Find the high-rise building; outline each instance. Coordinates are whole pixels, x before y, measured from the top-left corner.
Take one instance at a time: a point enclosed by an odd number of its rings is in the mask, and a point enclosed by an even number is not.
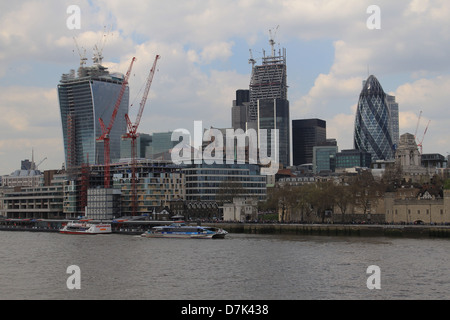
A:
[[[389,160],[394,158],[394,145],[392,137],[392,123],[390,110],[386,98],[386,94],[376,77],[371,75],[365,82],[359,98],[355,121],[354,140],[354,148],[360,150],[370,153],[372,156],[372,161],[381,160]]]
[[[152,140],[152,136],[148,134],[146,134],[140,133],[136,139],[136,157],[139,158],[146,158],[148,154],[149,153],[150,153],[149,149],[151,148]],[[122,159],[128,158],[132,158],[131,151],[131,139],[122,139],[121,144],[120,154]]]
[[[323,145],[319,146],[313,146],[313,172],[317,174],[324,172],[334,172],[336,168],[336,155],[338,152],[338,147],[335,145]]]
[[[241,129],[246,131],[246,128],[248,107],[250,99],[249,95],[250,91],[241,89],[236,91],[236,100],[233,100],[232,115],[232,127],[234,130]]]
[[[249,94],[249,100],[247,110],[247,115],[246,130],[251,129],[257,130],[258,136],[258,148],[266,147],[268,157],[272,146],[270,142],[271,138],[272,130],[278,130],[276,145],[279,151],[278,158],[278,162],[285,167],[290,166],[290,121],[289,102],[287,98],[287,75],[286,50],[279,50],[277,55],[274,49],[274,42],[271,40],[272,49],[270,57],[264,54],[261,65],[256,65],[255,60],[252,59],[252,73]],[[267,135],[262,141],[260,129],[266,129]],[[262,147],[261,142],[265,140],[267,144]],[[273,159],[275,155],[269,155]]]
[[[258,121],[259,143],[259,148],[261,151],[262,143],[266,143],[265,147],[267,151],[267,155],[273,159],[275,155],[269,154],[272,150],[276,151],[278,148],[278,163],[286,167],[290,166],[290,128],[289,105],[289,101],[282,99],[260,99],[258,102]],[[278,130],[277,136],[274,135],[275,141],[278,145],[276,147],[271,145],[272,130]],[[263,139],[260,138],[262,133],[261,129],[266,129],[267,136]]]
[[[326,141],[326,121],[319,119],[301,119],[299,120],[293,120],[292,125],[293,165],[296,166],[304,164],[313,164],[313,147],[321,144]]]
[[[390,112],[391,118],[392,140],[393,140],[394,150],[398,148],[400,136],[399,133],[399,106],[395,99],[395,96],[387,95],[386,98],[387,102]]]
[[[97,138],[102,135],[99,119],[101,118],[107,127],[110,120],[124,80],[124,74],[112,73],[98,63],[91,67],[80,66],[77,76],[73,69],[68,75],[64,73],[58,86],[58,92],[64,144],[66,167],[80,166],[84,163],[95,164],[104,164],[104,157],[103,142],[97,142]],[[128,111],[129,99],[129,89],[127,86],[118,110],[114,125],[110,133],[110,160],[120,159],[120,145],[121,137],[127,130],[125,115]]]
[[[263,56],[261,65],[253,65],[250,85],[249,98],[249,102],[247,118],[247,128],[255,128],[256,130],[258,119],[258,100],[262,99],[266,100],[269,99],[273,100],[276,99],[287,100],[287,75],[286,50],[283,48],[283,53],[279,52],[277,56],[272,48],[272,56]]]
[[[343,150],[336,154],[336,168],[340,169],[358,167],[362,167],[369,168],[371,164],[371,154],[364,151],[352,149],[353,150]]]

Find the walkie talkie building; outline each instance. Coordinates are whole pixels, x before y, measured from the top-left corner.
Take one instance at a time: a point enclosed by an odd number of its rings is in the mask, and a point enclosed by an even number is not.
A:
[[[103,142],[95,141],[102,133],[99,121],[100,117],[107,123],[109,122],[124,79],[123,74],[109,73],[107,69],[98,64],[91,67],[80,67],[77,76],[73,70],[70,74],[64,74],[58,87],[58,92],[63,133],[66,164],[67,168],[79,166],[83,164],[104,164]],[[127,87],[116,117],[115,123],[110,135],[111,147],[111,159],[120,159],[120,145],[121,137],[127,130],[125,115],[128,111],[129,95],[129,88]]]
[[[354,148],[360,150],[370,153],[372,157],[372,161],[381,160],[388,160],[394,158],[394,151],[393,147],[394,143],[392,137],[392,123],[391,116],[386,97],[386,94],[376,77],[372,75],[366,80],[361,93],[359,99],[355,122],[354,141]]]

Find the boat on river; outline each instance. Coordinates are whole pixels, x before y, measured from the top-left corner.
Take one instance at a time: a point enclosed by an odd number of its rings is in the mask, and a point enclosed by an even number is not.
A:
[[[111,224],[105,223],[94,223],[83,221],[76,222],[70,221],[60,229],[60,233],[65,234],[84,234],[88,235],[103,234],[108,234],[112,233]]]
[[[187,225],[183,222],[175,222],[171,224],[166,226],[157,226],[152,228],[141,235],[142,237],[153,238],[179,238],[202,239],[221,239],[225,237],[228,232],[220,228],[201,226],[193,226]]]

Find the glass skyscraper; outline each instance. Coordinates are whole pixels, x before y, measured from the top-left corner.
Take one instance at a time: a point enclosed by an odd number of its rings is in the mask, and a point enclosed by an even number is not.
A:
[[[261,129],[266,129],[267,137],[261,140],[261,136],[259,136],[259,147],[265,147],[269,156],[274,159],[274,155],[269,154],[272,150],[276,151],[276,147],[271,145],[272,130],[278,130],[278,135],[275,139],[275,143],[278,143],[278,162],[285,167],[290,166],[290,128],[289,105],[289,101],[282,99],[262,99],[258,101],[258,131],[260,135],[262,134]],[[265,143],[264,146],[261,144]]]
[[[319,119],[301,119],[297,120],[293,120],[292,123],[293,156],[293,164],[294,166],[313,163],[313,147],[321,144],[326,141],[326,121]]]
[[[359,98],[355,121],[354,140],[354,148],[360,150],[370,153],[372,156],[372,161],[381,160],[388,160],[394,158],[394,144],[392,136],[392,120],[385,92],[376,77],[371,75],[365,82]]]
[[[390,110],[392,127],[392,139],[394,147],[394,151],[396,150],[399,144],[400,135],[399,134],[399,106],[395,99],[395,96],[387,95],[386,98],[389,109]]]
[[[108,125],[124,79],[123,74],[109,73],[107,69],[98,64],[91,67],[80,67],[77,76],[74,70],[62,76],[58,89],[64,144],[66,167],[80,166],[84,164],[104,164],[104,155],[103,142],[97,142],[97,138],[102,135],[99,118],[103,120],[106,126]],[[121,137],[127,130],[125,115],[128,111],[129,99],[129,88],[127,87],[123,97],[113,126],[110,135],[110,160],[120,159],[120,145]]]

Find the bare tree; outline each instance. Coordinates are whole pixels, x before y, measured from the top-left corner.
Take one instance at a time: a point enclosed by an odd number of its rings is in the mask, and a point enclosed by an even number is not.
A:
[[[372,204],[374,203],[384,195],[385,189],[383,184],[379,182],[375,181],[373,175],[368,171],[364,171],[357,175],[354,179],[351,185],[352,194],[355,198],[355,205],[359,206],[363,209],[363,213],[366,214],[370,212]]]

